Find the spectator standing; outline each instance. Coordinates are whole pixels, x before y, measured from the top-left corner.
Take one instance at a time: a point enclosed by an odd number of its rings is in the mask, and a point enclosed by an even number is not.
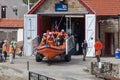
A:
[[[100,62],[101,49],[103,48],[103,45],[101,41],[99,40],[97,40],[94,45],[96,58],[98,63],[99,62]]]
[[[17,43],[13,37],[11,42],[12,44],[14,49],[13,58],[14,60],[15,58],[15,54],[17,46]]]
[[[87,53],[88,44],[86,40],[85,39],[81,46],[83,51],[83,61],[87,60],[86,59],[86,55]]]
[[[14,52],[13,43],[11,42],[9,46],[9,59],[11,64],[13,64],[13,56]]]
[[[2,52],[4,55],[5,62],[7,59],[7,40],[4,40],[4,42],[2,46]]]
[[[96,52],[96,56],[97,62],[101,62],[100,61],[101,50],[96,50],[95,54]]]
[[[1,62],[3,60],[2,53],[2,41],[0,41],[0,56],[1,60],[0,58]]]

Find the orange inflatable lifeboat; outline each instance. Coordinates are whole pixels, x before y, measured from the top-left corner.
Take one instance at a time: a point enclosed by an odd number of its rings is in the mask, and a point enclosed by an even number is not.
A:
[[[45,57],[49,60],[50,60],[61,54],[63,54],[65,52],[66,44],[64,41],[63,45],[57,46],[51,45],[47,45],[41,46],[41,45],[37,47],[37,52],[36,61],[39,62],[41,61],[43,57]]]

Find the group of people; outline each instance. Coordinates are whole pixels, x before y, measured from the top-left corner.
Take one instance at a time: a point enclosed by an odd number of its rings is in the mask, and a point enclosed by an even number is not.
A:
[[[17,44],[15,40],[14,39],[13,37],[12,41],[11,41],[9,46],[7,46],[7,40],[1,41],[0,44],[1,42],[0,47],[0,53],[1,61],[2,59],[5,63],[7,61],[8,53],[9,55],[9,60],[12,65],[13,63],[13,59],[15,59],[15,53],[17,45],[15,44]]]
[[[54,46],[52,45],[57,46],[62,45],[62,43],[66,40],[64,39],[68,38],[68,35],[64,30],[63,28],[60,32],[57,31],[53,32],[48,31],[45,33],[43,33],[42,39],[40,45],[44,46],[42,45],[47,45]]]

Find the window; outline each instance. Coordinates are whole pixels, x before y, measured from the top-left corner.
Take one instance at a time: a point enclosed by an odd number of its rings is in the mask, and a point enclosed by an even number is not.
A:
[[[6,18],[6,6],[1,6],[1,18]]]

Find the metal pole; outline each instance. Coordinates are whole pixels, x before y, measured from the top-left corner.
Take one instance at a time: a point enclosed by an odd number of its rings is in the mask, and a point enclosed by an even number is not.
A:
[[[30,25],[30,39],[32,37],[31,34],[31,18],[29,19]]]
[[[29,72],[29,61],[27,61],[27,69]]]
[[[101,35],[100,37],[100,22],[98,22],[98,35],[99,33],[98,37],[100,40]]]
[[[70,19],[70,24],[69,22],[70,26],[70,36],[72,32],[71,27],[72,29],[71,24],[71,16],[69,17]]]
[[[68,32],[68,17],[66,17],[66,32]]]
[[[28,0],[28,11],[30,10],[30,6],[29,3],[30,5],[30,0]]]
[[[29,74],[29,80],[31,80],[31,72],[27,73]]]

